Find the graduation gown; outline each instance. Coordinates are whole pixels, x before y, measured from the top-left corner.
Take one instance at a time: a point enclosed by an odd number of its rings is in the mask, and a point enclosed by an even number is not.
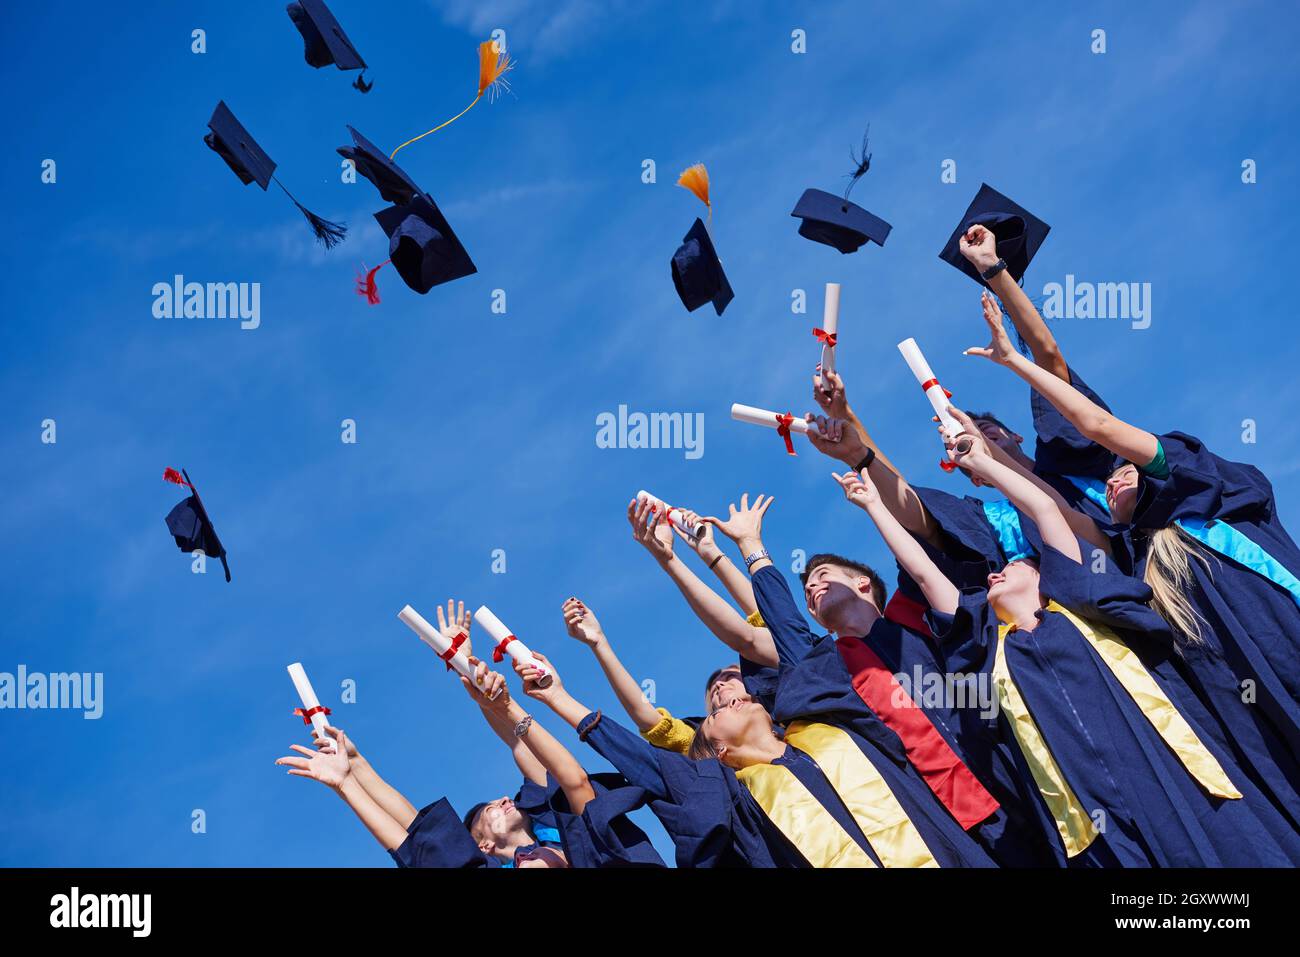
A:
[[[557,781],[549,773],[545,787],[525,779],[514,801],[518,809],[529,817],[536,844],[517,849],[515,859],[541,846],[562,849],[570,867],[592,868],[629,866],[654,867],[666,866],[644,833],[625,816],[645,803],[645,795],[618,775],[600,774],[590,776],[596,795],[580,815],[573,814]],[[408,836],[401,846],[389,852],[399,867],[446,868],[513,867],[514,862],[504,864],[480,851],[459,815],[445,797],[421,809],[408,828]]]
[[[1300,861],[1300,835],[1222,746],[1208,712],[1181,674],[1170,628],[1147,605],[1151,592],[1144,583],[1121,575],[1095,574],[1045,545],[1041,557],[1042,591],[1053,598],[1033,631],[1019,631],[998,622],[981,590],[964,591],[956,616],[930,613],[952,669],[974,672],[998,689],[1002,708],[997,730],[1051,812],[1057,841],[1073,866],[1296,866]]]
[[[775,762],[734,771],[716,759],[697,760],[655,748],[607,716],[591,712],[578,725],[579,734],[632,783],[646,791],[652,809],[674,842],[678,867],[861,867],[994,866],[992,860],[944,811],[907,762],[899,742],[877,734],[868,740],[846,726],[796,720],[786,728],[787,749]]]
[[[784,576],[772,565],[753,574],[756,603],[775,641],[782,666],[778,674],[782,686],[769,709],[778,722],[812,716],[853,726],[860,735],[897,736],[906,757],[940,803],[1002,866],[1051,866],[1057,863],[1050,845],[1041,838],[1041,823],[1026,818],[1040,816],[1039,806],[1008,758],[992,746],[987,735],[972,730],[971,724],[983,720],[973,683],[962,689],[950,687],[934,640],[884,617],[877,619],[867,636],[813,636]]]
[[[1186,645],[1184,655],[1198,687],[1252,767],[1300,824],[1300,619],[1300,551],[1278,517],[1271,484],[1257,468],[1219,458],[1193,436],[1175,431],[1158,437],[1170,472],[1163,479],[1140,472],[1137,504],[1131,525],[1109,531],[1117,566],[1138,578],[1146,572],[1150,532],[1176,524],[1201,543],[1210,567],[1192,558],[1189,563],[1193,581],[1185,594],[1202,620],[1203,643]],[[1250,705],[1242,702],[1243,682],[1251,682],[1256,698]]]

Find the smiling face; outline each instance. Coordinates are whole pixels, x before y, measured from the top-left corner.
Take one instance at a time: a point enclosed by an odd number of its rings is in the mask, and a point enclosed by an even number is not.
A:
[[[1040,577],[1036,563],[1027,559],[1018,559],[1007,564],[1001,572],[992,573],[987,577],[988,601],[1000,620],[1011,621],[1015,619],[1015,610],[1027,607],[1031,602],[1041,608]]]
[[[510,846],[512,836],[517,835],[519,831],[527,829],[530,822],[527,816],[515,806],[511,798],[503,796],[484,805],[475,818],[469,830],[480,849],[486,854],[494,854],[498,848]]]
[[[717,753],[719,760],[733,768],[741,767],[734,757],[737,750],[746,746],[753,746],[773,736],[771,717],[759,701],[747,698],[735,697],[725,706],[711,713],[702,723],[696,734],[704,736]]]
[[[749,699],[738,665],[731,665],[720,670],[709,686],[706,692],[706,709],[711,713],[727,706],[736,698]]]
[[[804,593],[807,610],[822,627],[833,630],[833,624],[844,610],[859,602],[872,603],[872,578],[855,571],[835,564],[821,564],[808,573],[804,586]]]
[[[1106,484],[1106,500],[1113,519],[1119,523],[1131,522],[1136,506],[1139,481],[1139,472],[1134,465],[1127,463],[1113,472]]]

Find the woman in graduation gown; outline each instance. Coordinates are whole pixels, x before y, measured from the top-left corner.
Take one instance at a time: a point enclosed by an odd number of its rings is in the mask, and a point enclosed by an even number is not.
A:
[[[504,678],[475,662],[486,693],[461,680],[497,733],[508,723],[516,742],[509,742],[525,781],[514,798],[503,797],[476,805],[463,819],[445,797],[419,810],[379,776],[340,729],[329,728],[330,739],[317,739],[317,752],[294,744],[298,756],[281,757],[276,763],[290,768],[289,773],[325,783],[343,799],[400,867],[445,868],[506,867],[534,868],[601,867],[661,867],[665,866],[645,834],[625,816],[645,803],[646,795],[617,775],[587,775],[569,752],[526,714],[504,689]],[[494,701],[488,696],[499,688],[500,692]]]
[[[1300,827],[1300,579],[1300,550],[1282,525],[1269,481],[1257,468],[1218,457],[1198,439],[1181,431],[1156,435],[1118,420],[1077,390],[1028,363],[1013,350],[997,314],[986,301],[985,319],[993,338],[987,348],[966,350],[1005,366],[1026,380],[1083,434],[1123,461],[1106,484],[1112,524],[1093,527],[1102,535],[1084,534],[1111,556],[1120,570],[1146,581],[1154,591],[1153,606],[1173,626],[1187,674],[1252,773]]]
[[[953,410],[964,429],[949,455],[1003,493],[1034,521],[1042,536],[1039,563],[1019,559],[989,577],[987,590],[958,590],[881,504],[873,487],[851,472],[839,478],[849,500],[867,510],[898,559],[922,587],[931,606],[932,629],[943,644],[951,669],[976,674],[996,690],[1001,712],[993,732],[1016,753],[1022,772],[1037,788],[1054,824],[1054,836],[1070,866],[1294,866],[1300,862],[1300,835],[1209,731],[1213,721],[1176,666],[1177,651],[1169,626],[1145,604],[1151,592],[1144,584],[1125,575],[1096,573],[1082,565],[1080,546],[1055,501],[1027,478],[993,458],[979,430],[963,412]]]
[[[760,701],[738,694],[703,720],[688,756],[655,748],[599,711],[593,712],[570,696],[557,675],[548,690],[535,687],[533,669],[517,665],[528,695],[546,703],[633,785],[646,791],[650,806],[675,843],[678,867],[876,867],[995,866],[984,850],[956,823],[913,769],[897,736],[877,721],[848,724],[793,717],[781,738]],[[777,694],[778,709],[796,713],[808,683],[782,681]]]

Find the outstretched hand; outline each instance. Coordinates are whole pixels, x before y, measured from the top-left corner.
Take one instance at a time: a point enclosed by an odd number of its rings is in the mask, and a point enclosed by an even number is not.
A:
[[[334,734],[326,746],[317,752],[296,743],[289,747],[300,756],[287,756],[277,759],[275,765],[289,767],[288,774],[314,779],[336,790],[343,785],[350,773],[350,765],[347,753],[337,742],[337,737],[342,734],[337,729],[329,728]]]
[[[466,636],[465,642],[460,646],[460,650],[467,656],[472,655],[472,643],[470,639],[472,620],[472,614],[467,611],[463,601],[458,602],[454,608],[452,599],[448,599],[446,605],[446,614],[440,604],[436,609],[438,629],[444,638],[450,642],[463,632]]]
[[[864,468],[861,473],[851,470],[841,475],[834,472],[831,473],[843,490],[847,501],[865,510],[874,504],[880,501],[877,489]]]
[[[969,348],[964,351],[964,355],[981,356],[1001,365],[1007,365],[1018,355],[1003,325],[1001,310],[995,297],[986,290],[981,297],[984,319],[990,330],[991,340],[988,346],[982,348],[976,347]]]
[[[470,656],[469,661],[475,672],[475,681],[471,681],[462,675],[460,679],[471,699],[486,711],[506,711],[510,700],[504,676],[489,669],[486,663]]]
[[[862,441],[856,428],[846,419],[815,415],[809,412],[805,417],[806,422],[816,427],[808,431],[807,436],[810,442],[817,450],[830,457],[847,464],[851,467],[860,461],[867,453],[867,447]]]
[[[948,452],[949,459],[957,465],[982,476],[985,464],[993,459],[988,442],[976,424],[964,411],[953,406],[949,406],[949,412],[961,426],[962,431],[955,436],[948,437],[940,426],[939,431]]]
[[[771,496],[756,494],[753,505],[749,505],[749,497],[746,493],[742,495],[739,509],[734,503],[729,504],[729,518],[724,520],[712,516],[704,517],[702,521],[712,524],[725,535],[738,543],[746,539],[761,539],[763,516],[775,499]]]

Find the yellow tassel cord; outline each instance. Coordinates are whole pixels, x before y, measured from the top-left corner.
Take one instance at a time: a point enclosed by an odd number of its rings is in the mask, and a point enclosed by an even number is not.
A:
[[[490,99],[494,99],[500,90],[509,90],[509,85],[503,76],[514,67],[507,53],[500,52],[495,41],[489,40],[479,44],[479,80],[477,93],[473,101],[463,110],[455,116],[439,125],[401,144],[389,155],[392,160],[401,149],[445,127],[467,113],[481,98],[485,92],[489,93]]]
[[[677,185],[684,187],[690,191],[705,204],[708,209],[708,220],[711,225],[712,209],[709,194],[709,178],[707,170],[703,163],[696,163],[682,172],[678,178]]]

